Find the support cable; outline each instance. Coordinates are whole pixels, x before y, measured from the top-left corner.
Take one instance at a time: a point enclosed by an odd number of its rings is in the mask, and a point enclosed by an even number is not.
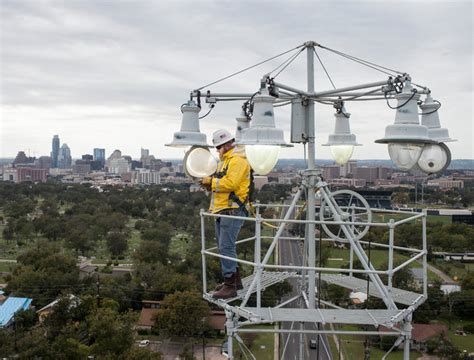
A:
[[[354,61],[378,71],[384,73],[388,75],[398,74],[402,75],[406,73],[402,72],[392,69],[364,60],[348,54],[346,54],[337,50],[332,49],[322,45],[318,44],[319,47],[327,50],[341,56],[353,61]],[[385,71],[381,70],[383,69],[387,71]]]
[[[195,89],[195,91],[199,91],[205,88],[223,81],[251,69],[261,65],[267,62],[277,58],[286,54],[302,47],[304,47],[304,44],[303,44],[279,54],[248,67],[229,75],[210,83]]]
[[[314,47],[313,50],[321,65],[326,74],[334,89],[336,89],[336,87],[329,74],[320,57],[318,53],[316,51]]]
[[[284,64],[285,64],[283,67],[273,78],[274,79],[290,65],[305,49],[303,46],[298,52],[281,64],[276,68],[269,73],[270,74],[275,71]],[[287,62],[286,64],[284,63]]]

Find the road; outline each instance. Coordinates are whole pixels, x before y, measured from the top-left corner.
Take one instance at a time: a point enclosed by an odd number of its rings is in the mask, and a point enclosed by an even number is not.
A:
[[[326,336],[321,336],[319,343],[319,350],[310,348],[309,344],[310,340],[317,340],[318,336],[314,334],[304,334],[302,339],[303,343],[304,359],[312,359],[327,360],[331,359],[328,341]],[[284,264],[302,265],[302,243],[294,240],[281,240],[279,250],[280,262]],[[299,360],[300,354],[300,345],[301,339],[299,334],[282,334],[280,338],[280,352],[282,360],[290,359]],[[299,292],[296,278],[288,280],[293,287],[293,291],[282,300],[282,302],[296,295]],[[305,323],[305,329],[317,330],[317,323]],[[290,329],[292,325],[285,322],[281,327],[285,329]],[[298,323],[293,323],[293,330],[298,329],[301,325]],[[289,306],[295,307],[294,302]]]
[[[319,341],[317,334],[304,334],[301,338],[300,334],[281,334],[280,339],[280,355],[282,360],[290,359],[293,360],[300,360],[300,343],[303,342],[303,355],[304,359],[330,360],[331,358],[328,341],[326,336],[321,336],[319,342],[319,349],[311,349],[309,345],[311,340]],[[279,253],[279,260],[281,264],[288,265],[293,265],[300,266],[303,262],[303,247],[304,245],[302,241],[288,240],[280,240]],[[297,279],[292,278],[288,280],[293,289],[291,293],[284,297],[281,301],[285,301],[297,295],[299,292]],[[317,330],[317,323],[304,323],[305,329]],[[292,324],[288,323],[282,323],[282,329],[290,329]],[[294,323],[293,330],[300,329],[301,323]],[[290,303],[288,307],[296,307],[295,303]],[[288,236],[286,229],[283,236]],[[304,307],[302,303],[298,306]]]
[[[449,276],[445,273],[433,266],[429,264],[427,264],[427,268],[431,271],[437,275],[442,279],[444,283],[455,284],[456,284],[456,281],[455,281]],[[421,261],[418,262],[421,263]]]

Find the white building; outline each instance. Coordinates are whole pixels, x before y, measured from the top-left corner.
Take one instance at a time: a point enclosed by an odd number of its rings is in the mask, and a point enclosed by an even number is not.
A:
[[[3,181],[17,182],[17,170],[9,165],[4,165],[3,168]]]
[[[131,183],[134,184],[150,185],[151,184],[160,184],[161,180],[160,173],[157,171],[147,169],[139,168],[141,169],[137,169],[131,173]]]
[[[111,159],[109,162],[108,172],[116,174],[121,174],[126,173],[131,171],[131,164],[128,160],[123,157],[116,159]]]
[[[442,189],[453,189],[451,188],[463,189],[464,187],[464,181],[462,180],[455,180],[451,178],[438,178],[440,179],[435,179],[427,181],[427,186],[436,187],[438,187]]]

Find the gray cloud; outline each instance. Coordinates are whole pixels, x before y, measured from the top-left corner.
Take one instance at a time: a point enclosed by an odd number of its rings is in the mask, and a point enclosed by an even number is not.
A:
[[[263,1],[256,3],[249,1],[137,1],[77,0],[65,1],[3,0],[0,5],[1,21],[1,113],[0,156],[13,156],[19,150],[31,148],[42,154],[48,154],[51,136],[57,133],[71,146],[74,157],[90,151],[93,147],[106,146],[108,152],[118,147],[136,157],[142,145],[161,157],[180,157],[181,153],[163,146],[179,126],[179,107],[187,98],[191,90],[309,40],[314,40],[328,46],[391,68],[409,72],[416,82],[429,86],[437,98],[443,102],[442,119],[458,142],[451,146],[454,158],[473,158],[472,97],[472,3],[468,1]],[[378,157],[387,159],[386,150],[372,141],[382,136],[384,127],[392,121],[393,114],[382,104],[351,104],[353,130],[365,146],[356,150],[355,158]],[[384,75],[348,62],[322,50],[317,50],[336,84],[344,86],[384,79]],[[212,87],[213,91],[255,91],[261,75],[277,66],[283,58]],[[234,128],[233,118],[239,113],[240,104],[224,104],[201,123],[202,130],[209,133],[219,127]],[[280,76],[280,81],[305,88],[304,54]],[[332,128],[332,109],[317,108],[318,142],[324,142]],[[315,82],[320,90],[332,87],[323,72],[317,65]],[[279,125],[289,130],[288,108],[277,111]],[[282,154],[287,157],[300,156],[303,150],[297,147]],[[328,150],[318,146],[318,156],[329,158]]]

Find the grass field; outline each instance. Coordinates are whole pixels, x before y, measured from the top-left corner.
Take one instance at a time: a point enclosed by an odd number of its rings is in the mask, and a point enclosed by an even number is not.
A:
[[[185,233],[179,233],[172,237],[169,247],[169,254],[171,255],[178,256],[182,258],[188,253],[190,246],[191,237]]]
[[[405,214],[389,213],[373,213],[372,222],[388,223],[391,218],[397,221],[404,219],[417,213],[414,213],[409,215]],[[445,224],[452,224],[452,216],[427,215],[427,223],[435,223],[437,222]],[[421,217],[413,221],[421,224]]]
[[[348,249],[331,248],[328,262],[327,267],[341,267],[349,264],[349,259],[350,253]],[[384,271],[387,270],[386,265],[388,261],[388,251],[384,250],[377,250],[371,249],[371,261],[375,268],[375,269]],[[394,252],[394,263],[406,261],[410,257]],[[430,271],[428,271],[428,280],[432,282],[439,279],[438,276]],[[422,265],[416,261],[409,264],[409,268],[420,268]],[[355,253],[353,258],[356,259]],[[367,249],[366,252],[368,254]],[[383,266],[385,263],[385,267]]]
[[[248,336],[253,338],[250,345],[245,339],[244,341],[249,348],[256,359],[261,360],[274,360],[274,333],[255,333]],[[233,341],[234,357],[237,359],[247,359],[242,353],[236,340]],[[269,326],[258,326],[261,328],[269,328]]]
[[[470,352],[474,352],[474,334],[467,334],[466,336],[456,335],[455,332],[457,329],[461,329],[467,325],[474,324],[474,321],[464,320],[457,320],[452,322],[450,331],[448,329],[448,337],[451,342],[455,345],[457,349],[461,351],[465,350],[469,353]],[[447,320],[444,320],[441,322],[448,326],[449,325]]]
[[[364,359],[365,349],[365,337],[358,335],[345,335],[340,337],[342,353],[345,359]],[[384,351],[379,348],[373,346],[369,347],[370,359],[381,359],[385,353]],[[387,358],[387,360],[403,360],[403,350],[394,350]],[[360,330],[356,325],[346,325],[338,327],[339,330]],[[420,357],[420,353],[413,350],[410,354],[410,360],[415,360]],[[331,336],[331,350],[336,351],[333,338]],[[333,352],[333,357],[337,359],[337,352]]]

